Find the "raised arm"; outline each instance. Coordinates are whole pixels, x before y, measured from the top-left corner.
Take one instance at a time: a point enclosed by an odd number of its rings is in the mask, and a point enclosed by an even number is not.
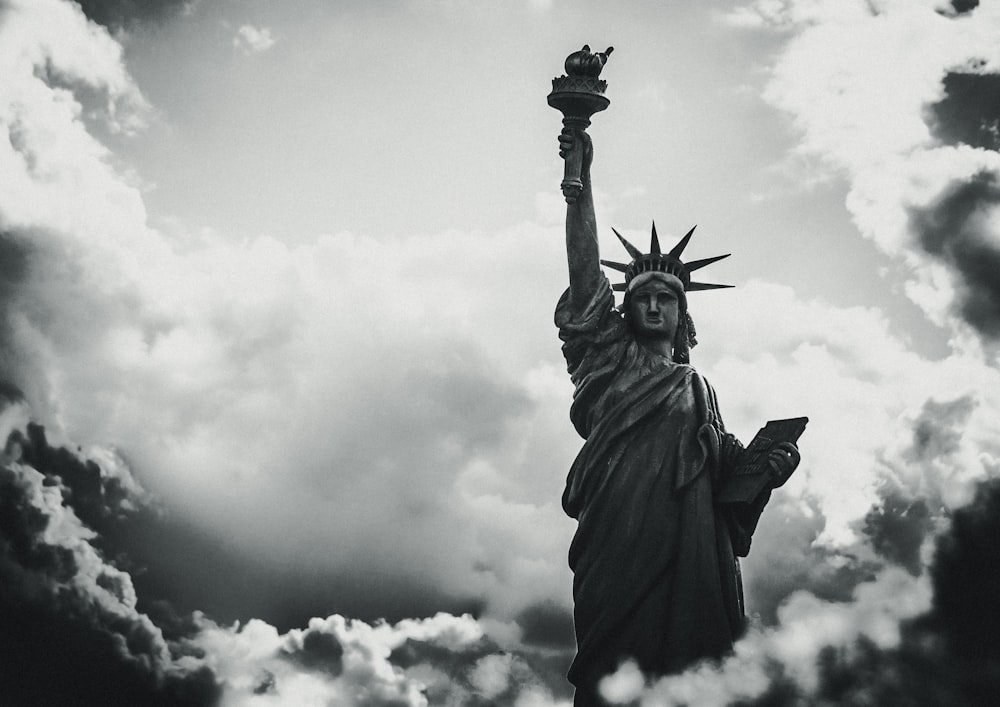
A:
[[[590,170],[593,154],[592,141],[585,131],[566,127],[559,136],[560,154],[564,159],[569,159],[574,151],[582,150],[582,162],[581,179],[583,186],[579,195],[574,200],[567,199],[566,242],[570,288],[569,301],[571,310],[575,313],[583,313],[596,291],[602,275],[600,268],[596,220],[590,177]]]

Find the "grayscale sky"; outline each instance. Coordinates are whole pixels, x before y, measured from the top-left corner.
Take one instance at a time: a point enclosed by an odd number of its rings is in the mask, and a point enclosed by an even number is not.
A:
[[[123,476],[136,504],[159,508],[162,525],[131,534],[132,551],[151,557],[133,580],[145,615],[144,591],[203,621],[195,638],[230,704],[323,704],[367,682],[348,659],[418,641],[444,651],[485,639],[507,653],[474,653],[465,663],[394,662],[393,689],[419,705],[418,683],[524,706],[564,703],[568,694],[554,682],[572,648],[570,578],[565,557],[574,526],[559,508],[565,475],[581,443],[567,419],[571,393],[551,314],[566,283],[558,115],[544,100],[567,55],[582,45],[616,48],[603,73],[612,105],[593,119],[594,181],[603,256],[623,259],[611,226],[645,248],[653,220],[665,245],[698,224],[686,257],[734,254],[701,273],[736,289],[691,294],[699,341],[691,362],[714,384],[728,427],[746,442],[767,419],[809,415],[800,470],[772,502],[744,568],[750,611],[763,628],[746,640],[755,652],[781,661],[871,631],[880,647],[898,639],[898,622],[930,606],[926,568],[940,523],[921,528],[905,571],[879,554],[871,522],[893,499],[924,503],[935,519],[969,502],[975,485],[1000,466],[1000,269],[1000,108],[995,101],[1000,11],[994,2],[927,0],[722,0],[687,2],[201,0],[170,2],[10,0],[0,3],[0,140],[0,244],[4,250],[2,379],[24,393],[4,414],[4,435],[30,419],[45,427],[48,440]],[[301,649],[310,617],[315,635],[335,636],[346,668],[320,675],[271,654]],[[621,694],[639,695],[634,675],[621,675]],[[806,686],[811,667],[788,668]]]

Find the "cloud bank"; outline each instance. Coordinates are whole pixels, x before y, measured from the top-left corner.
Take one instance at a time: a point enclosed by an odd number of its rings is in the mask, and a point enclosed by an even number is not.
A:
[[[989,190],[972,186],[992,183],[1000,164],[992,136],[999,114],[985,91],[1000,66],[994,37],[1000,17],[994,4],[942,3],[935,0],[864,2],[757,2],[730,17],[734,22],[788,31],[791,37],[775,66],[764,98],[791,115],[802,136],[798,154],[814,159],[817,170],[831,170],[850,185],[846,203],[860,232],[907,267],[911,280],[907,294],[939,320],[954,313],[990,342],[996,341],[996,292],[970,261],[979,256],[993,262],[998,250],[995,205]]]
[[[0,647],[5,669],[0,684],[9,704],[52,702],[86,705],[125,701],[151,705],[300,705],[555,704],[552,692],[561,690],[561,675],[543,655],[503,651],[474,618],[439,613],[430,618],[370,624],[333,615],[285,633],[258,619],[222,626],[198,612],[181,614],[166,600],[139,600],[131,575],[118,567],[135,563],[122,550],[121,538],[141,514],[156,511],[125,465],[111,450],[92,450],[87,454],[48,446],[42,429],[28,421],[24,403],[11,403],[0,412],[6,442],[0,467],[0,576],[3,580],[0,608],[5,628]]]
[[[149,226],[142,191],[94,136],[94,124],[125,133],[140,129],[150,107],[124,65],[119,41],[69,2],[6,2],[0,14],[0,339],[5,425],[4,602],[33,619],[14,634],[36,659],[48,642],[31,643],[31,626],[82,637],[70,646],[101,645],[102,664],[146,703],[292,704],[353,699],[359,704],[547,704],[567,697],[561,677],[571,648],[566,550],[572,529],[557,506],[566,469],[579,446],[566,420],[569,393],[548,311],[564,279],[559,227],[525,223],[494,233],[449,232],[392,237],[334,231],[293,246],[265,237],[243,240],[212,232],[168,233]],[[957,641],[944,635],[950,590],[930,566],[978,561],[964,539],[936,541],[957,509],[991,507],[977,484],[997,472],[998,373],[985,353],[994,338],[995,289],[982,266],[995,255],[995,156],[987,117],[972,121],[948,75],[988,76],[994,65],[995,9],[955,4],[942,14],[934,3],[769,3],[747,8],[739,21],[788,33],[767,94],[803,131],[802,152],[849,181],[848,206],[860,231],[909,270],[911,296],[953,332],[952,353],[940,362],[912,353],[876,308],[839,308],[765,281],[748,284],[737,301],[700,300],[697,363],[719,389],[729,426],[746,437],[768,418],[806,413],[812,420],[802,443],[806,462],[765,515],[744,573],[755,626],[728,662],[650,685],[628,668],[609,682],[609,695],[659,704],[850,694],[867,688],[842,677],[867,659],[906,672]],[[212,607],[221,566],[248,584]],[[27,702],[48,687],[18,684]]]
[[[391,243],[349,233],[325,235],[298,249],[265,237],[237,244],[210,233],[175,239],[148,227],[141,192],[113,167],[110,153],[90,135],[77,94],[102,95],[101,120],[140,120],[146,102],[122,65],[119,45],[70,6],[54,2],[11,5],[4,26],[7,150],[0,221],[5,251],[5,376],[23,390],[35,414],[57,441],[110,442],[125,450],[151,488],[194,525],[235,540],[236,550],[280,568],[312,568],[318,577],[365,569],[342,589],[363,600],[375,583],[400,598],[421,597],[456,608],[491,600],[507,619],[541,600],[562,604],[563,566],[546,561],[568,536],[569,525],[555,512],[558,486],[572,448],[546,443],[545,432],[562,422],[538,403],[566,395],[550,365],[507,347],[505,330],[479,335],[477,320],[502,321],[511,314],[503,272],[546,245],[538,227],[524,226],[503,234],[448,233]],[[439,279],[437,265],[461,251],[468,269],[452,279]],[[75,40],[97,58],[85,63],[62,48]],[[543,284],[550,267],[538,264],[530,281]],[[50,14],[63,22],[57,43]]]
[[[911,353],[861,310],[851,312],[851,324],[825,313],[818,326],[841,334],[817,346],[793,349],[785,383],[798,392],[809,388],[797,375],[797,363],[809,357],[811,374],[829,364],[815,408],[846,420],[814,458],[806,452],[804,465],[817,464],[830,484],[868,484],[868,494],[845,494],[853,503],[873,501],[864,516],[851,509],[850,533],[831,536],[829,521],[842,513],[819,479],[806,479],[800,504],[781,498],[785,519],[766,513],[750,561],[749,597],[758,596],[759,621],[725,661],[659,680],[648,680],[628,664],[604,682],[605,697],[619,705],[859,703],[901,701],[915,704],[978,703],[998,693],[991,662],[997,641],[989,632],[997,615],[981,596],[999,581],[988,538],[1000,455],[995,440],[998,402],[994,395],[997,294],[994,262],[1000,243],[996,222],[996,105],[977,89],[992,85],[998,69],[994,36],[1000,22],[995,8],[972,3],[756,2],[729,15],[732,25],[786,32],[787,42],[776,62],[764,98],[788,112],[802,135],[799,153],[848,183],[847,206],[861,234],[871,239],[908,272],[907,292],[934,320],[952,331],[951,355],[933,363]],[[748,376],[737,357],[716,368]],[[965,567],[980,566],[974,578]],[[762,355],[760,365],[775,365]]]

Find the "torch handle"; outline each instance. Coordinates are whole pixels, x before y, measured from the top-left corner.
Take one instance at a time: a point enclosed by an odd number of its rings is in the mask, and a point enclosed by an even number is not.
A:
[[[575,140],[573,149],[566,155],[564,162],[564,177],[561,184],[562,192],[567,203],[573,204],[582,191],[583,185],[581,177],[582,170],[584,146],[580,140]],[[590,120],[577,117],[564,117],[563,122],[564,126],[573,130],[582,132],[592,124]]]

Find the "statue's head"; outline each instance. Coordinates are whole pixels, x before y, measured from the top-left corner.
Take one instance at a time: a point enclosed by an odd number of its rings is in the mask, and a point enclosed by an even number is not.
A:
[[[626,292],[622,308],[629,326],[638,337],[668,338],[672,341],[673,361],[688,364],[690,348],[696,344],[694,324],[687,310],[686,293],[690,291],[731,287],[727,285],[691,282],[690,272],[729,256],[723,255],[685,263],[679,259],[694,231],[694,227],[666,254],[661,253],[654,223],[652,230],[650,253],[643,254],[615,230],[616,235],[633,258],[628,265],[605,260],[601,261],[604,265],[625,273],[625,282],[613,285],[613,289]]]
[[[673,340],[676,333],[682,311],[686,311],[686,300],[681,282],[676,277],[667,273],[650,272],[642,274],[631,281],[626,293],[623,308],[633,332],[643,337]]]
[[[674,362],[689,363],[690,358],[689,351],[695,344],[693,323],[687,310],[687,300],[682,283],[677,277],[667,273],[653,271],[640,274],[629,283],[622,306],[626,322],[636,336],[649,339],[665,339],[671,342]]]

